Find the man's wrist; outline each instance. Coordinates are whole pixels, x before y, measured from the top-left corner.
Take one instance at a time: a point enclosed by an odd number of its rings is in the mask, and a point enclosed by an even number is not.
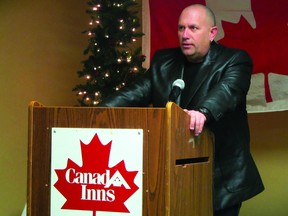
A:
[[[201,107],[196,110],[200,112],[204,115],[205,115],[206,119],[206,122],[210,121],[212,117],[212,116],[210,112],[207,108],[203,107]]]

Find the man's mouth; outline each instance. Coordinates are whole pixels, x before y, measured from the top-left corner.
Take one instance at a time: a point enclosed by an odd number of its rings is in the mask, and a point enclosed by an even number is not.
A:
[[[192,44],[186,43],[182,43],[182,48],[187,49],[192,47],[194,45]]]

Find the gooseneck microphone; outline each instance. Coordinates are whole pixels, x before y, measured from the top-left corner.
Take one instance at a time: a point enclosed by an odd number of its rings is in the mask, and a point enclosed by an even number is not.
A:
[[[178,79],[174,81],[172,85],[172,89],[170,93],[168,101],[172,102],[177,103],[177,100],[181,92],[184,88],[185,87],[185,83],[182,79]]]

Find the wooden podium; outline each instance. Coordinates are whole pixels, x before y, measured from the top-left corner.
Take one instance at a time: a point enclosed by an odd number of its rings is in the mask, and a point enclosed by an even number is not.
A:
[[[165,108],[115,108],[69,107],[54,107],[44,106],[36,102],[31,102],[29,109],[28,183],[27,202],[27,215],[32,216],[50,216],[50,196],[51,140],[51,127],[80,128],[137,128],[143,129],[143,143],[144,147],[143,152],[143,216],[213,216],[212,191],[213,141],[213,136],[208,130],[204,130],[200,136],[195,137],[188,127],[189,123],[189,116],[180,108],[176,104],[169,102]]]

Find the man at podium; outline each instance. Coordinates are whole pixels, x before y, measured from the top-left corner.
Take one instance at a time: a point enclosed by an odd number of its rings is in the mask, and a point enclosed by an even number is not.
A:
[[[179,104],[190,116],[190,128],[197,136],[202,132],[204,125],[214,133],[215,139],[215,152],[213,176],[214,187],[213,198],[214,216],[238,216],[242,202],[251,198],[265,189],[250,152],[249,130],[246,107],[246,96],[249,89],[253,64],[251,59],[245,51],[222,46],[214,41],[218,30],[216,25],[214,13],[207,7],[199,4],[194,4],[185,8],[180,15],[178,23],[178,34],[180,47],[160,50],[156,52],[152,59],[150,67],[144,75],[133,83],[105,99],[99,106],[120,107],[143,107],[151,105],[155,107],[165,107],[167,101],[172,100],[169,96],[174,95],[173,101]],[[185,87],[177,85],[173,86],[174,81],[181,78],[185,83]]]

